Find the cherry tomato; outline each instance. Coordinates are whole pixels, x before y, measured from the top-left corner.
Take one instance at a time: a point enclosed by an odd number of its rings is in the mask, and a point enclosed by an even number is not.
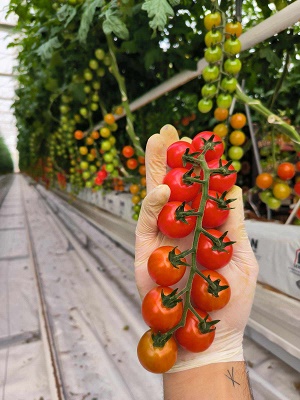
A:
[[[198,103],[198,110],[202,113],[206,113],[210,112],[213,106],[213,104],[212,100],[207,98],[202,98]]]
[[[76,130],[74,133],[74,135],[75,139],[79,140],[83,139],[84,135],[83,131],[80,130]]]
[[[232,38],[227,39],[224,44],[224,51],[230,55],[234,55],[238,54],[241,50],[241,44],[240,40],[236,38],[237,39],[230,37]]]
[[[167,286],[159,286],[152,289],[147,293],[142,302],[141,312],[144,320],[147,325],[155,332],[159,332],[164,333],[168,331],[174,327],[180,322],[182,315],[183,311],[183,307],[182,302],[177,302],[174,306],[170,307],[164,305],[163,295],[168,296],[173,292],[173,289]]]
[[[300,197],[300,182],[297,182],[294,186],[294,191],[296,195]]]
[[[234,36],[238,37],[241,35],[242,31],[242,24],[238,21],[234,21],[236,22],[227,22],[225,26],[225,33],[227,34],[226,37]]]
[[[213,250],[214,242],[203,233],[201,233],[199,237],[196,253],[196,257],[197,261],[202,267],[213,270],[217,269],[222,268],[228,264],[232,257],[233,252],[233,248],[232,243],[224,248],[225,251]],[[223,233],[218,230],[214,229],[208,229],[207,232],[217,238],[221,237]],[[230,238],[226,235],[223,240],[223,243],[230,242]]]
[[[219,121],[223,121],[227,119],[229,113],[228,109],[219,107],[216,107],[214,111],[214,117]]]
[[[137,168],[138,164],[137,160],[134,158],[130,158],[126,161],[126,165],[128,169],[132,170]]]
[[[163,347],[158,347],[154,346],[152,334],[153,336],[154,332],[150,329],[142,336],[138,344],[137,349],[137,355],[140,362],[143,367],[147,370],[153,373],[164,373],[171,369],[175,363],[177,359],[177,345],[175,339],[172,337],[167,341]]]
[[[224,138],[228,133],[228,128],[226,124],[224,123],[220,123],[214,126],[216,127],[213,128],[213,132],[221,138]]]
[[[239,73],[241,69],[242,65],[241,61],[237,58],[227,58],[224,64],[224,71],[230,74],[235,75]]]
[[[234,77],[224,77],[221,82],[221,86],[223,90],[229,92],[229,93],[233,93],[236,89],[237,85],[237,79]]]
[[[173,168],[168,172],[164,178],[163,183],[168,185],[171,190],[169,201],[179,201],[183,202],[184,201],[189,202],[195,198],[201,187],[199,183],[195,183],[189,184],[184,183],[183,178],[184,174],[188,173],[190,171],[185,168]],[[197,175],[193,172],[190,177],[194,177]]]
[[[221,309],[227,305],[230,299],[231,295],[231,291],[230,287],[219,292],[217,297],[208,291],[209,286],[207,282],[204,278],[197,274],[196,273],[193,280],[191,292],[191,298],[194,305],[202,310],[209,312]],[[201,272],[204,276],[209,277],[213,281],[220,280],[219,283],[220,286],[229,286],[227,279],[216,271],[208,270],[202,270]]]
[[[206,33],[204,40],[207,47],[209,47],[213,45],[215,45],[221,42],[222,40],[222,33],[219,31],[221,30],[210,30],[210,31]]]
[[[241,113],[236,113],[232,115],[230,119],[230,125],[235,129],[239,129],[243,128],[246,124],[247,120],[245,114]]]
[[[213,63],[219,61],[222,57],[222,50],[220,46],[212,46],[214,47],[209,47],[205,50],[204,55],[205,60],[209,63]]]
[[[256,178],[256,186],[260,187],[259,188],[264,190],[265,189],[269,188],[273,183],[273,179],[272,175],[266,172],[262,172],[264,173],[260,173]]]
[[[260,199],[263,203],[267,204],[267,200],[271,197],[273,197],[272,195],[272,191],[270,190],[264,190],[263,192],[259,193],[259,197]]]
[[[189,153],[191,153],[195,151],[191,145],[190,143],[183,141],[177,141],[170,145],[167,150],[167,163],[170,168],[177,168],[175,167],[191,169],[192,165],[193,164],[187,163],[185,167],[183,166],[182,157],[187,149],[189,149]]]
[[[209,187],[210,190],[215,190],[220,193],[223,193],[224,191],[228,191],[235,185],[237,177],[237,173],[236,172],[229,175],[225,176],[224,176],[220,174],[213,174],[210,176]],[[210,169],[214,169],[219,168],[219,160],[215,159],[208,162],[208,166]],[[221,160],[222,167],[223,166],[229,161],[225,160]],[[233,166],[231,164],[228,169],[231,171],[235,171]],[[202,180],[202,178],[203,174],[201,170],[200,176]]]
[[[273,210],[275,210],[279,209],[281,205],[281,201],[280,200],[276,198],[271,195],[272,196],[270,196],[266,199],[266,203],[269,208]]]
[[[285,183],[275,183],[272,190],[274,197],[280,200],[283,200],[289,197],[291,193],[291,189],[290,186]]]
[[[104,116],[104,121],[108,124],[110,125],[114,123],[115,122],[115,118],[113,114],[109,113]]]
[[[217,97],[217,106],[223,108],[229,108],[231,106],[232,100],[232,96],[228,93],[220,93]]]
[[[210,98],[214,97],[217,92],[217,87],[213,84],[209,83],[207,84],[206,84],[202,87],[201,92],[202,96],[206,98]]]
[[[177,219],[175,213],[177,208],[183,203],[176,201],[166,203],[159,214],[157,224],[159,229],[162,233],[164,235],[171,238],[182,238],[186,236],[191,233],[194,229],[196,224],[196,216],[189,216],[185,217],[186,223]],[[188,211],[192,209],[188,204],[184,204],[184,211]]]
[[[240,146],[231,146],[228,151],[228,157],[233,160],[239,160],[243,157],[244,153],[244,151],[242,147]]]
[[[277,174],[280,178],[284,180],[288,180],[293,178],[296,172],[296,169],[294,164],[288,162],[284,162],[284,163],[279,164],[277,170]]]
[[[216,65],[208,65],[203,69],[202,73],[203,79],[207,82],[215,81],[218,77],[219,76],[220,70]]]
[[[135,152],[133,147],[128,145],[126,146],[124,146],[122,150],[122,155],[127,158],[131,158],[134,154]]]
[[[184,274],[186,269],[186,265],[177,265],[174,267],[169,258],[169,253],[174,250],[176,256],[182,252],[177,248],[170,246],[161,246],[152,252],[148,260],[147,266],[149,275],[153,280],[156,284],[164,286],[170,286],[180,281]],[[181,261],[185,263],[186,259],[181,257]]]
[[[135,184],[131,184],[129,188],[129,190],[131,194],[135,194],[139,193],[140,189],[139,185]]]
[[[215,13],[210,13],[205,16],[204,19],[204,25],[205,27],[208,31],[215,27],[219,26],[221,23],[221,14],[218,12],[213,12]]]
[[[214,135],[213,142],[213,143],[217,142],[221,142],[217,144],[216,144],[213,150],[209,150],[205,153],[205,157],[206,161],[209,161],[213,159],[219,159],[223,155],[224,149],[224,145],[221,138],[213,132],[209,131],[202,131],[204,132],[200,132],[193,138],[192,143],[192,145],[196,152],[202,152],[204,145],[204,140],[206,140],[210,139],[212,135]]]
[[[204,351],[209,348],[213,341],[215,336],[215,329],[207,333],[202,333],[200,329],[199,322],[198,318],[188,309],[185,325],[177,330],[175,333],[175,337],[180,346],[187,350],[191,352],[200,352]],[[196,308],[195,310],[203,320],[207,315],[207,313],[201,310]],[[211,317],[207,317],[207,322],[211,322]]]
[[[229,141],[232,145],[239,146],[243,145],[246,139],[246,136],[244,132],[240,130],[235,130],[231,132],[229,136]]]
[[[229,215],[230,210],[228,204],[225,209],[220,208],[217,202],[209,198],[208,198],[205,205],[202,223],[203,228],[215,228],[223,224],[227,219]],[[193,201],[191,207],[198,210],[202,197],[202,193],[200,192]],[[222,197],[220,196],[222,195],[214,190],[209,190],[208,195],[214,198]]]

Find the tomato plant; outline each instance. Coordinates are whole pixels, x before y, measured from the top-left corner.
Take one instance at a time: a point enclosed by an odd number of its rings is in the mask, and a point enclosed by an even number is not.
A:
[[[202,270],[201,273],[203,275],[210,278],[213,282],[218,280],[218,284],[224,288],[218,294],[218,296],[214,296],[209,290],[209,285],[207,281],[201,276],[197,274],[195,276],[192,285],[191,294],[191,298],[195,306],[200,309],[209,312],[221,309],[225,307],[228,303],[230,299],[231,295],[231,290],[228,282],[226,278],[222,275],[216,271],[212,270]]]
[[[169,201],[184,201],[189,202],[195,198],[200,189],[200,184],[195,182],[189,182],[185,183],[184,180],[185,176],[194,177],[197,175],[194,173],[189,174],[189,170],[185,168],[172,168],[166,175],[163,181],[163,183],[169,186],[171,190]]]
[[[175,363],[177,359],[177,345],[175,340],[172,336],[163,346],[155,346],[153,336],[154,338],[154,332],[150,329],[142,336],[138,344],[137,348],[137,352],[138,358],[141,364],[144,368],[150,372],[159,374],[164,373],[171,369]]]
[[[149,291],[146,295],[143,300],[141,309],[143,318],[146,324],[155,332],[159,332],[164,333],[168,331],[177,325],[181,319],[183,310],[183,306],[181,301],[175,297],[174,299],[173,291],[170,287],[164,286],[158,286]]]
[[[175,337],[180,346],[187,350],[191,352],[200,352],[204,351],[209,348],[213,341],[215,336],[214,326],[212,326],[210,331],[206,333],[201,333],[201,323],[195,315],[188,309],[185,325],[177,330],[175,333]],[[212,321],[208,314],[200,309],[196,309],[196,311],[200,317],[204,319],[207,317],[207,321],[210,322]]]
[[[200,234],[198,243],[197,247],[196,256],[197,261],[202,267],[213,270],[217,269],[222,268],[228,264],[232,257],[233,251],[233,247],[229,237],[218,230],[214,229],[208,229],[207,231],[211,236],[215,238],[214,240],[203,233]],[[218,241],[223,243],[219,248],[215,241]]]
[[[205,205],[204,212],[202,219],[202,224],[203,228],[215,228],[220,226],[226,221],[229,216],[229,206],[226,202],[226,198],[221,196],[223,195],[213,190],[209,190],[208,193],[209,198],[207,200]],[[198,210],[202,197],[202,192],[200,192],[195,198],[192,203],[192,208]],[[219,204],[217,201],[219,198]]]
[[[224,145],[221,138],[219,136],[215,135],[214,134],[213,143],[217,143],[216,144],[213,149],[209,150],[205,153],[205,157],[206,161],[209,161],[213,159],[220,159],[224,151]],[[192,143],[192,145],[196,152],[202,153],[205,142],[206,141],[211,138],[211,136],[215,133],[208,131],[202,131],[204,132],[200,132],[193,138]]]
[[[156,284],[164,286],[170,286],[180,281],[185,273],[186,269],[186,260],[184,257],[179,260],[178,263],[172,264],[172,254],[177,255],[177,256],[181,253],[179,249],[171,246],[161,246],[152,252],[148,260],[147,266],[149,275],[153,280]],[[181,261],[184,264],[180,264]]]
[[[166,203],[159,214],[157,224],[160,231],[166,236],[173,238],[182,238],[188,235],[194,230],[196,222],[196,217],[192,215],[184,217],[183,218],[178,215],[181,208],[185,212],[193,210],[188,204],[181,205],[183,203],[176,201]]]

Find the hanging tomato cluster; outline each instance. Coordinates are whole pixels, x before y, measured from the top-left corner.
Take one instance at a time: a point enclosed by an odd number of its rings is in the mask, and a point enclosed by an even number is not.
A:
[[[212,320],[208,312],[219,310],[226,306],[230,299],[230,283],[217,270],[226,266],[232,258],[234,242],[230,241],[228,234],[220,229],[229,216],[231,199],[226,198],[227,193],[236,182],[237,174],[230,162],[221,159],[225,148],[220,137],[207,130],[196,135],[191,143],[180,141],[174,143],[167,149],[167,163],[170,169],[163,182],[170,187],[170,197],[158,216],[157,225],[159,230],[165,237],[173,239],[182,239],[193,232],[194,236],[192,248],[187,249],[169,246],[161,246],[154,250],[148,260],[148,273],[157,286],[148,292],[142,301],[142,317],[150,329],[140,339],[137,350],[139,361],[148,371],[156,373],[165,373],[176,363],[178,345],[189,352],[203,352],[214,342],[217,320]],[[187,269],[189,277],[183,289],[169,287],[181,283]],[[192,262],[187,262],[187,256],[191,256]]]

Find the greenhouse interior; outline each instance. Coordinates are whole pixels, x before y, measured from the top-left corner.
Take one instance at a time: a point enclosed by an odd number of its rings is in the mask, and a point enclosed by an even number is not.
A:
[[[0,392],[3,400],[299,400],[300,393],[300,0],[1,0],[0,7],[0,312]]]

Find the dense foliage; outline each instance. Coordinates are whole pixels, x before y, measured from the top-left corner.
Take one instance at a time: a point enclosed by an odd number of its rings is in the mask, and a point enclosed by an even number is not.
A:
[[[14,168],[13,167],[13,161],[11,155],[7,146],[2,136],[0,136],[0,174],[3,174],[12,173]]]
[[[56,1],[40,0],[25,1],[11,0],[9,12],[15,12],[19,18],[16,29],[20,34],[10,46],[17,46],[19,50],[17,73],[19,85],[14,108],[19,132],[18,147],[20,154],[20,170],[32,173],[40,170],[36,168],[38,162],[46,180],[57,178],[57,173],[63,182],[70,181],[74,188],[95,187],[94,178],[97,170],[105,168],[112,178],[127,178],[138,173],[141,163],[129,168],[121,152],[124,145],[133,145],[137,155],[142,156],[147,138],[166,123],[174,124],[181,133],[192,137],[202,129],[212,129],[216,122],[211,113],[200,114],[197,107],[203,82],[201,77],[163,95],[132,114],[129,108],[130,102],[184,70],[195,70],[198,61],[203,58],[205,47],[204,16],[216,5],[216,1],[174,0],[60,0]],[[295,126],[300,125],[300,115],[297,88],[300,72],[298,59],[299,49],[299,23],[240,54],[243,66],[238,79],[244,83],[244,90],[267,105],[271,111],[287,119]],[[261,1],[230,1],[220,0],[218,5],[228,20],[241,19],[244,31],[258,24],[294,1],[292,0]],[[87,136],[102,127],[107,127],[111,133],[100,133],[100,139],[86,142]],[[266,121],[258,114],[252,116],[264,135]],[[118,122],[103,123],[104,116],[111,113],[118,115]],[[74,132],[79,130],[85,133],[82,139],[74,139]],[[237,103],[236,110],[244,110],[242,103]]]

